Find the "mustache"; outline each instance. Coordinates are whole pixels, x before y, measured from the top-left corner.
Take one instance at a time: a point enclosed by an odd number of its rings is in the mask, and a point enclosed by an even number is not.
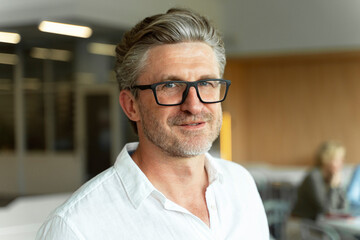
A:
[[[179,125],[190,122],[205,122],[212,121],[214,118],[213,114],[209,113],[201,113],[194,115],[195,114],[184,113],[180,113],[168,119],[168,124],[171,125]]]

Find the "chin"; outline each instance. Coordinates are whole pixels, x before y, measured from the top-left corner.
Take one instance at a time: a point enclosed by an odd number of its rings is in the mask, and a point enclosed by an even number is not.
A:
[[[193,157],[198,156],[204,154],[210,150],[212,146],[212,143],[204,143],[206,144],[197,145],[191,144],[191,146],[185,146],[178,148],[176,152],[182,157]]]

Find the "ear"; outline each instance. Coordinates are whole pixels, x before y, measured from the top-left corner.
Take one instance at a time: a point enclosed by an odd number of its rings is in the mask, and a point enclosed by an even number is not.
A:
[[[135,98],[132,93],[128,90],[122,90],[119,95],[119,102],[124,112],[130,120],[135,121],[135,122],[139,120],[140,119],[139,114],[138,104]]]

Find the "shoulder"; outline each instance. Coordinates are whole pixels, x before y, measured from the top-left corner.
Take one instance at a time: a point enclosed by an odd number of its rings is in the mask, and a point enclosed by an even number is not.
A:
[[[322,174],[320,168],[316,167],[315,167],[311,169],[310,169],[305,179],[309,181],[320,181],[322,178]]]
[[[241,165],[237,163],[219,158],[214,158],[213,156],[212,160],[215,166],[215,168],[219,171],[223,178],[225,182],[230,182],[234,184],[248,185],[252,186],[255,185],[254,179],[247,169]]]
[[[62,217],[58,216],[54,216],[52,217],[47,219],[47,220],[41,227],[37,233],[36,238],[36,240],[48,240],[46,239],[53,240],[75,240],[82,239],[73,226],[64,220]]]
[[[78,230],[81,225],[87,222],[95,221],[94,216],[97,216],[99,211],[103,211],[103,208],[108,206],[110,204],[109,200],[114,189],[119,189],[119,185],[116,173],[113,167],[111,167],[87,182],[75,192],[61,205],[52,212],[47,219],[38,232],[38,239],[83,239],[79,231]],[[68,238],[57,238],[53,236],[73,236]]]
[[[118,186],[117,182],[116,173],[113,167],[111,167],[93,178],[87,182],[83,185],[76,191],[61,205],[52,212],[48,218],[48,220],[55,219],[61,219],[66,222],[71,221],[72,217],[73,217],[86,209],[91,209],[97,204],[103,201],[104,198],[111,192],[111,188],[114,188],[114,185]]]
[[[312,194],[314,192],[318,193],[320,189],[324,189],[326,187],[324,182],[323,179],[321,171],[319,168],[315,167],[315,168],[310,169],[305,177],[299,187],[299,191],[303,193],[305,192],[308,193]]]
[[[239,175],[251,176],[247,169],[241,165],[235,162],[230,161],[219,158],[212,157],[212,159],[216,167],[221,171],[231,174]]]
[[[76,207],[80,204],[84,204],[89,203],[89,199],[94,199],[96,202],[96,198],[88,198],[94,195],[99,196],[100,191],[106,193],[106,188],[111,188],[116,180],[116,175],[113,166],[88,181],[77,190],[72,195],[65,203],[55,210],[54,214],[61,216],[73,211],[71,210]]]

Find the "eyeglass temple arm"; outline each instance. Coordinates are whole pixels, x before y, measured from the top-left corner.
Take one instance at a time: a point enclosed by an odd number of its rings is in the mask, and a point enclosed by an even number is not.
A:
[[[141,90],[150,89],[152,88],[151,85],[136,85],[131,88],[137,88]]]

